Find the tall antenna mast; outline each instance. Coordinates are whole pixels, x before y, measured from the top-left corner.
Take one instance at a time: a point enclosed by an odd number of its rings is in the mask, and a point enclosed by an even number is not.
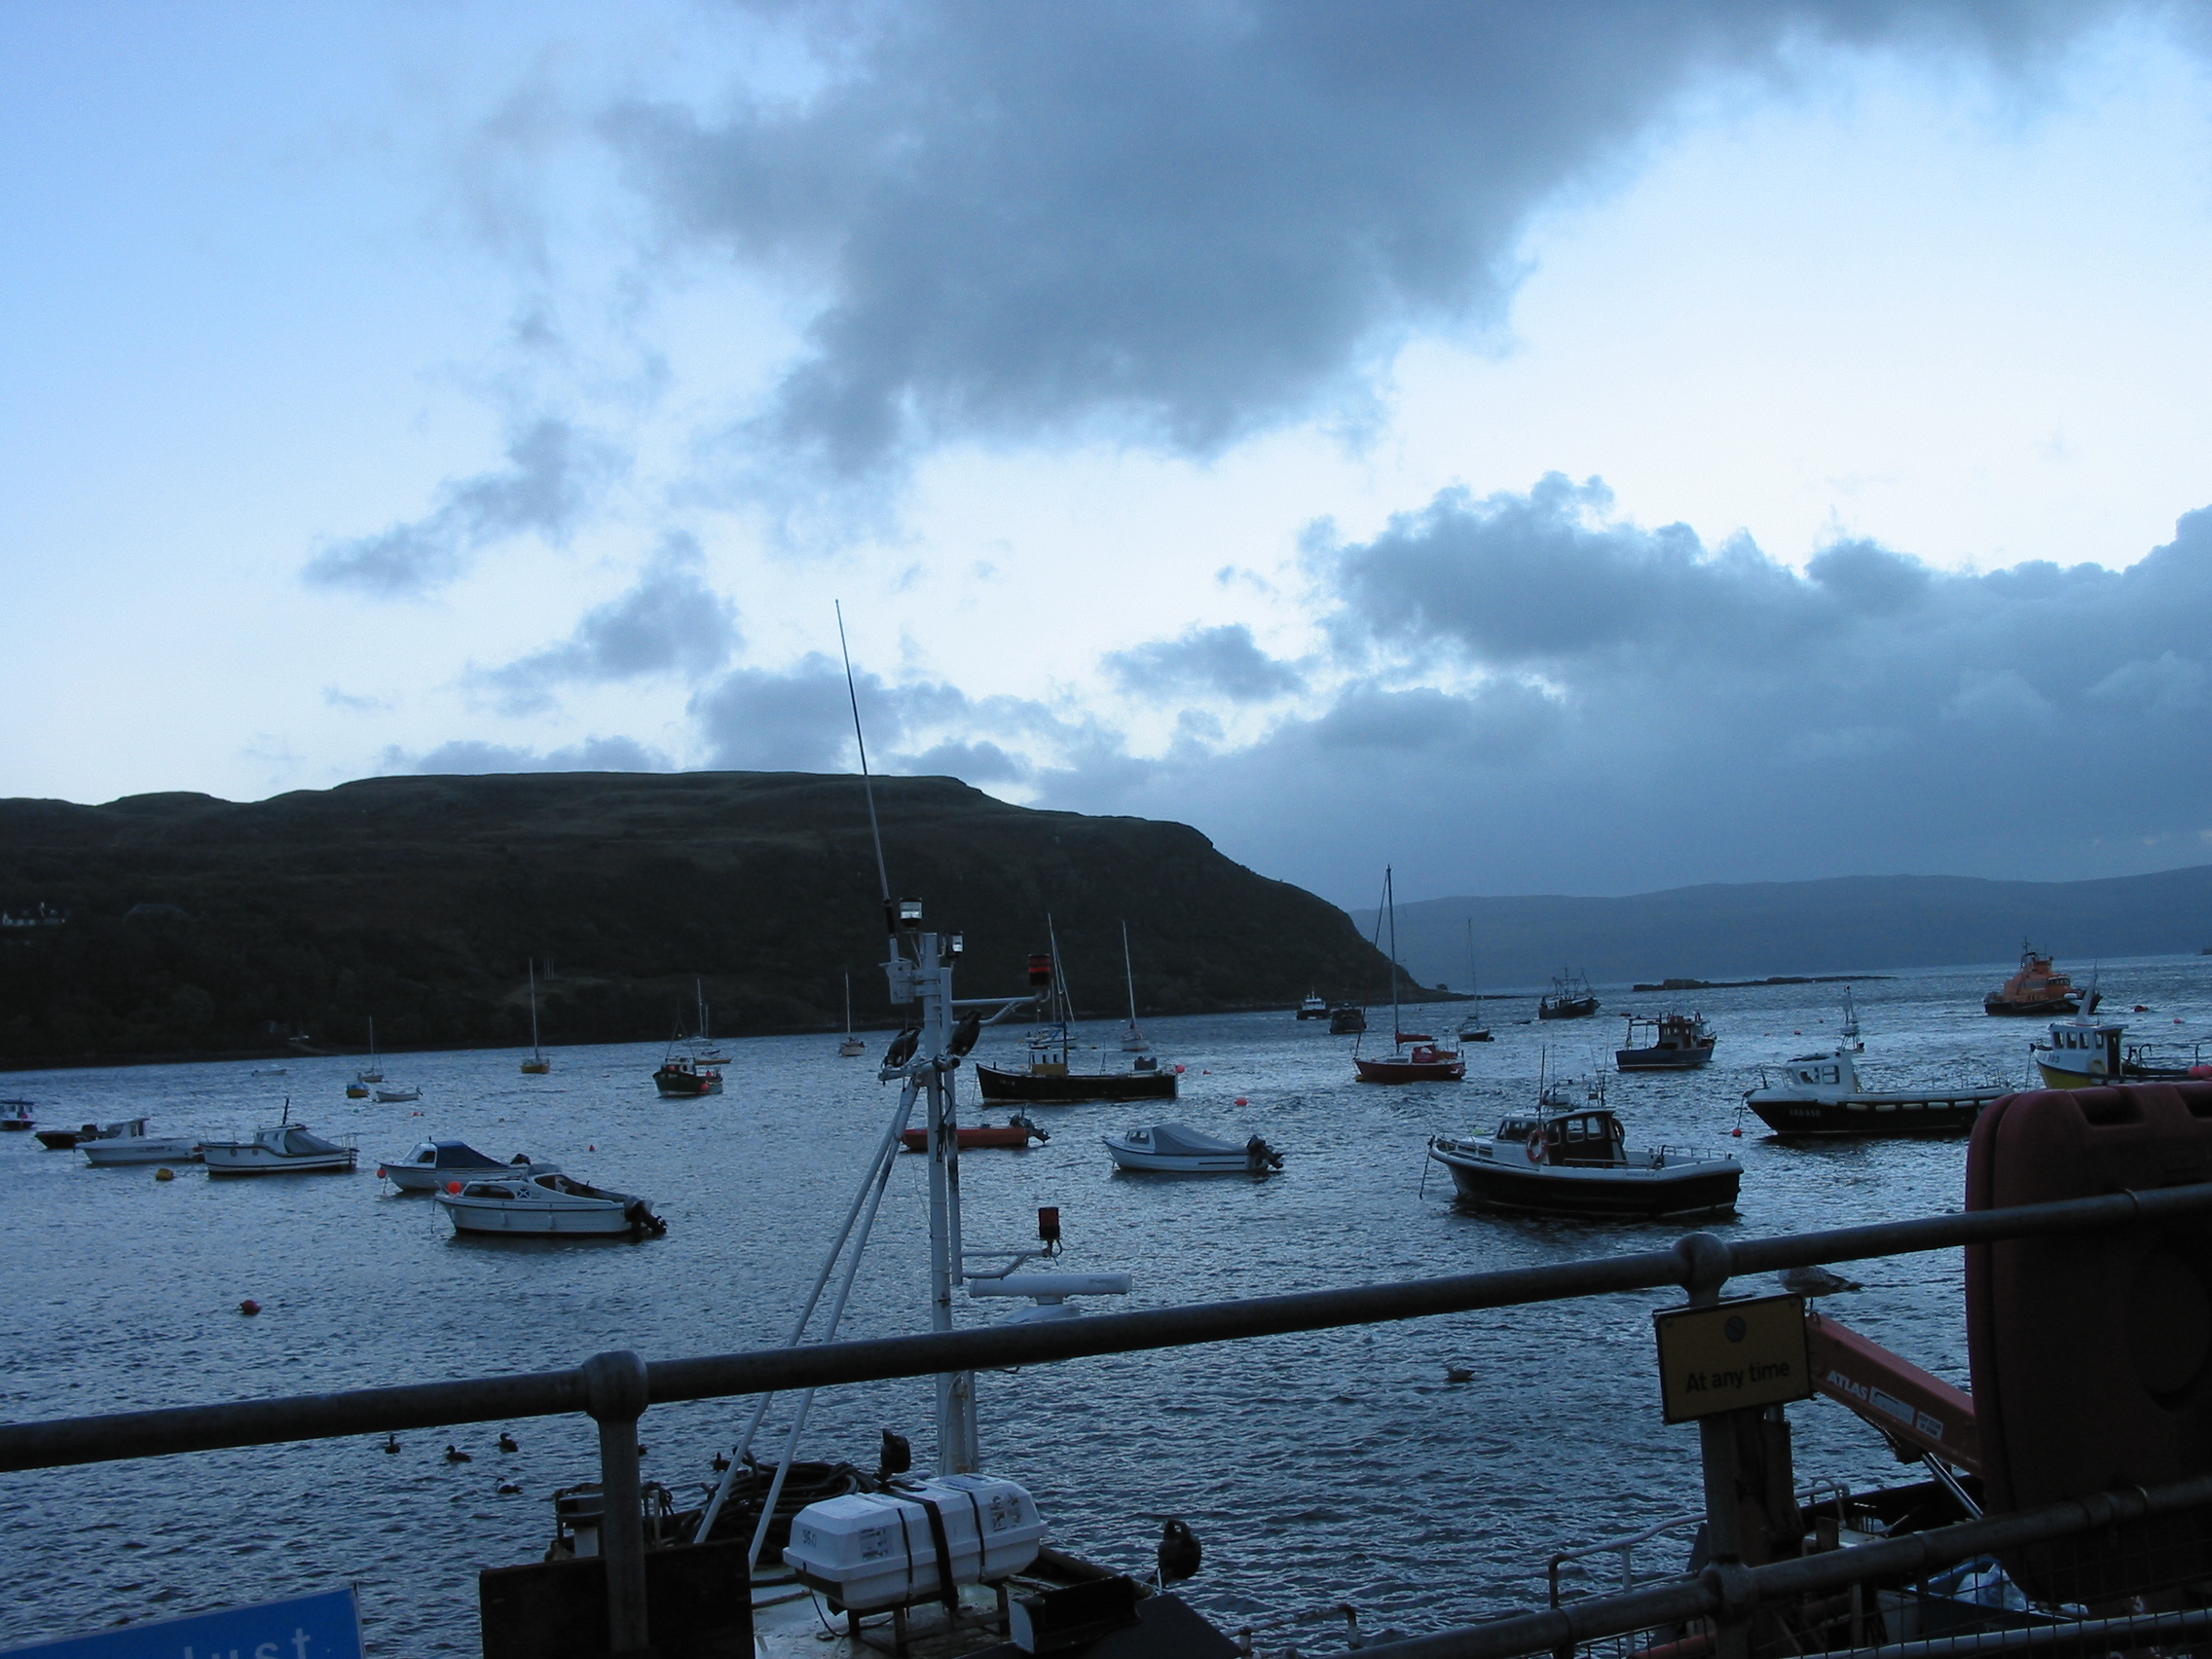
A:
[[[857,701],[857,690],[842,618],[841,602],[833,602],[861,768],[875,859],[878,867],[880,894],[883,903],[888,906],[892,900],[866,749],[864,732]]]

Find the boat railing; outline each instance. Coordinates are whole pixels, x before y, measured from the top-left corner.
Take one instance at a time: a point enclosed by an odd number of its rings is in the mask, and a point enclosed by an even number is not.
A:
[[[2120,1229],[2212,1214],[2212,1181],[2185,1186],[1738,1240],[1693,1232],[1664,1248],[1548,1265],[1115,1313],[647,1362],[632,1351],[600,1352],[571,1369],[0,1424],[0,1472],[581,1413],[596,1419],[600,1452],[610,1653],[644,1653],[648,1646],[638,1420],[655,1405],[1049,1363],[1520,1307],[1582,1297],[1682,1288],[1694,1304],[1712,1304],[1731,1278],[2027,1237]],[[1393,1659],[1490,1659],[1567,1649],[1620,1635],[1714,1620],[1720,1659],[1744,1652],[1742,1635],[1758,1609],[1876,1580],[1906,1581],[1996,1552],[2212,1506],[2212,1474],[2148,1490],[2132,1487],[1751,1567],[1727,1561],[1688,1575],[1367,1649]],[[1976,1652],[1998,1651],[2038,1632],[2005,1632],[1983,1640]],[[2142,1644],[2111,1629],[2096,1638],[2120,1649]]]

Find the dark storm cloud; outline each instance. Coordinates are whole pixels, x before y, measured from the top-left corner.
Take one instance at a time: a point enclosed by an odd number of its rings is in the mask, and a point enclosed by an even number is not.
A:
[[[1305,680],[1292,665],[1268,656],[1257,645],[1248,626],[1240,623],[1212,627],[1192,627],[1176,640],[1152,642],[1106,656],[1103,665],[1110,677],[1125,691],[1154,700],[1173,700],[1187,696],[1214,696],[1239,703],[1265,702],[1303,690]]]
[[[565,542],[606,484],[622,470],[622,459],[611,447],[562,419],[543,418],[518,429],[508,438],[505,468],[444,483],[435,508],[424,517],[327,548],[310,561],[303,574],[312,583],[354,588],[382,596],[417,595],[458,577],[480,548],[519,535],[535,535],[557,544]]]
[[[1653,6],[1600,0],[1435,5],[1426,0],[995,7],[915,0],[892,7],[758,8],[813,39],[825,84],[807,95],[754,96],[710,119],[677,103],[637,101],[608,113],[603,126],[674,241],[788,274],[814,304],[805,351],[744,440],[775,457],[755,479],[789,486],[795,456],[850,483],[933,443],[965,438],[1020,441],[1099,430],[1203,454],[1288,419],[1363,409],[1371,373],[1410,329],[1493,322],[1518,277],[1513,249],[1531,210],[1623,156],[1685,92],[1717,71],[1786,78],[1819,46],[1891,47],[2017,63],[2119,8],[2098,0],[1993,6],[1974,0],[1687,0]]]
[[[677,532],[664,538],[629,591],[586,613],[568,641],[479,676],[477,682],[493,690],[505,713],[526,714],[551,706],[555,687],[573,682],[607,682],[676,674],[696,681],[722,665],[739,643],[735,606],[707,587],[699,574],[702,553],[694,538]]]
[[[1826,549],[1799,575],[1742,541],[1712,549],[1688,530],[1610,523],[1604,487],[1550,478],[1523,497],[1448,493],[1361,544],[1314,537],[1309,558],[1340,652],[1330,700],[1243,750],[1170,756],[1146,777],[1067,769],[1044,776],[1051,804],[1174,815],[1202,797],[1205,827],[1237,858],[1350,902],[1384,859],[1397,861],[1414,893],[1630,890],[1689,882],[1912,871],[2035,876],[2155,868],[2212,860],[2212,776],[2203,738],[2212,690],[2212,508],[2183,518],[2173,540],[2126,570],[2033,563],[1983,573],[1951,573],[1863,541]]]

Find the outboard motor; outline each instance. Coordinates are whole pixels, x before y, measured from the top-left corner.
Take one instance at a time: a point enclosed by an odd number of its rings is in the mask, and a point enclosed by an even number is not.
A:
[[[1262,1136],[1254,1135],[1246,1143],[1245,1152],[1248,1171],[1254,1175],[1262,1175],[1282,1168],[1283,1159]]]

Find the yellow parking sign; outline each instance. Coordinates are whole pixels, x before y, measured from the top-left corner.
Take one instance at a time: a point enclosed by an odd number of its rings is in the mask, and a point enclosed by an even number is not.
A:
[[[1812,1397],[1812,1376],[1807,1353],[1804,1300],[1797,1296],[1784,1295],[1660,1310],[1654,1315],[1665,1422],[1676,1424],[1722,1412]]]

